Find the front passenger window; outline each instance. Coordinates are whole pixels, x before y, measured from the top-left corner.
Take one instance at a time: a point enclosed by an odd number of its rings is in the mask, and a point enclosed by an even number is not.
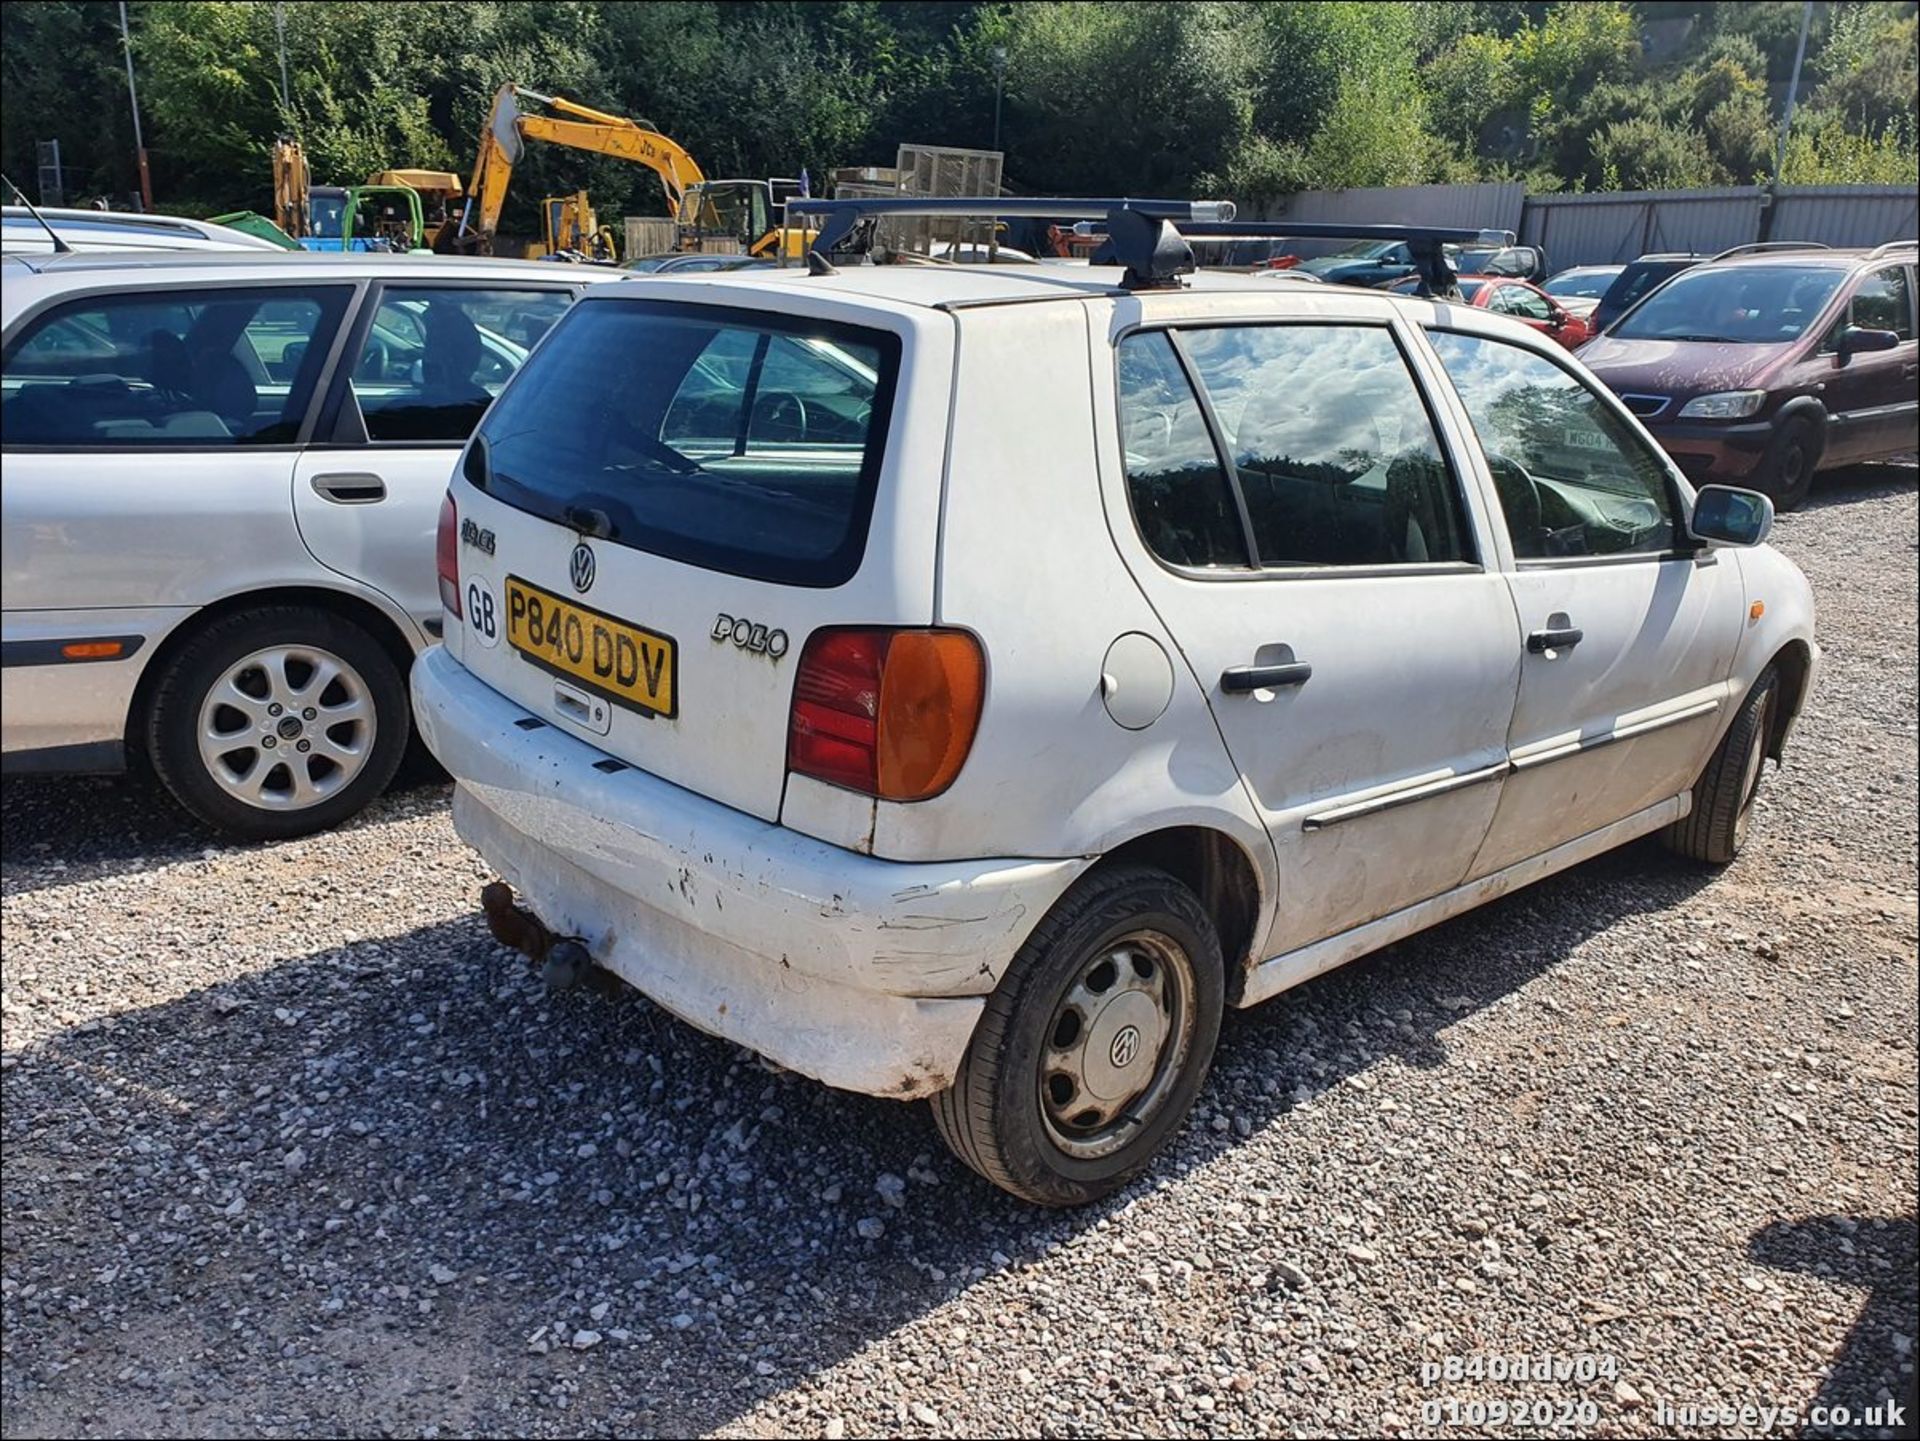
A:
[[[371,442],[463,443],[500,390],[525,359],[532,341],[556,320],[571,300],[561,291],[496,290],[460,287],[387,287],[352,370],[352,390]]]
[[[1893,331],[1902,342],[1913,340],[1915,336],[1912,299],[1909,291],[1907,270],[1900,265],[1874,272],[1863,278],[1850,304],[1847,324],[1864,329]]]
[[[1529,349],[1490,337],[1437,330],[1429,336],[1469,415],[1492,473],[1516,556],[1524,561],[1671,551],[1676,543],[1672,491],[1664,460],[1624,425],[1599,396],[1573,374]]]

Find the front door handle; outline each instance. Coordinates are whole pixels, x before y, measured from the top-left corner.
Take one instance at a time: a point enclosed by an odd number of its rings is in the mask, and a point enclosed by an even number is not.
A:
[[[1585,632],[1578,627],[1564,627],[1543,629],[1531,633],[1527,639],[1527,647],[1530,653],[1540,654],[1552,651],[1570,649],[1580,643]]]
[[[384,478],[372,473],[326,473],[313,476],[310,482],[313,490],[324,499],[340,504],[371,504],[383,500],[387,493]]]
[[[1232,694],[1244,694],[1259,690],[1303,685],[1312,676],[1312,665],[1296,662],[1284,664],[1238,666],[1222,671],[1220,684],[1223,691]]]

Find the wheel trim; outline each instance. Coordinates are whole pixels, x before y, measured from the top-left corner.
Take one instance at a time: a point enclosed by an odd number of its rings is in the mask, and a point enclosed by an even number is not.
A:
[[[378,723],[372,692],[365,678],[346,660],[322,647],[293,644],[260,648],[232,663],[210,687],[197,712],[198,755],[207,774],[225,793],[251,808],[278,812],[303,811],[321,803],[351,784],[372,758]]]
[[[1782,462],[1782,479],[1786,488],[1790,490],[1798,485],[1806,469],[1807,451],[1804,443],[1796,441],[1787,447]]]
[[[1043,1041],[1037,1076],[1040,1112],[1050,1138],[1066,1155],[1085,1160],[1099,1159],[1123,1148],[1160,1112],[1174,1088],[1191,1052],[1196,1006],[1196,986],[1191,961],[1183,947],[1162,932],[1139,929],[1100,947],[1076,972],[1054,1010]]]

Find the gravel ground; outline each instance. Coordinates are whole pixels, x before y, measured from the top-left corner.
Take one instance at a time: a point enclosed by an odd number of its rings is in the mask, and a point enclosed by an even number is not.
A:
[[[1723,875],[1679,871],[1650,843],[1627,848],[1229,1020],[1199,1113],[1157,1173],[1108,1205],[1070,1216],[1029,1210],[981,1184],[941,1150],[925,1109],[827,1092],[675,1023],[631,992],[591,987],[551,996],[479,924],[480,864],[451,834],[443,785],[416,783],[343,832],[268,848],[232,848],[191,830],[144,787],[116,782],[8,785],[4,804],[4,1434],[981,1434],[1474,1434],[1423,1413],[1423,1402],[1592,1401],[1598,1419],[1559,1434],[1669,1435],[1659,1406],[1866,1404],[1911,1387],[1916,1307],[1916,489],[1912,470],[1884,469],[1829,485],[1776,535],[1814,578],[1828,669],[1787,767],[1768,780],[1753,849]],[[1599,1357],[1618,1374],[1547,1382],[1421,1381],[1422,1363],[1516,1353]]]

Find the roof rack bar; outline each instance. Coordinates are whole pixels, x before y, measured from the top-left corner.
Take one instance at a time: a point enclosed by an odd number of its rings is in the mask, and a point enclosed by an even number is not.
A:
[[[788,216],[813,216],[821,221],[812,249],[826,253],[840,246],[863,221],[884,216],[1075,219],[1105,218],[1117,211],[1129,211],[1148,219],[1178,221],[1233,218],[1233,203],[1147,198],[918,197],[899,196],[850,199],[791,198],[785,202]]]
[[[1885,242],[1871,250],[1868,255],[1868,259],[1877,259],[1883,256],[1905,250],[1912,250],[1920,246],[1920,242],[1910,238]]]
[[[1283,221],[1234,222],[1229,223],[1199,222],[1181,225],[1182,233],[1194,237],[1222,237],[1378,240],[1410,242],[1423,239],[1458,245],[1508,246],[1516,243],[1513,232],[1504,230],[1453,228],[1380,224],[1290,223]]]
[[[1175,276],[1193,270],[1192,255],[1183,237],[1236,236],[1356,239],[1407,243],[1415,256],[1424,294],[1452,297],[1458,295],[1456,278],[1444,248],[1449,245],[1511,245],[1516,240],[1512,231],[1418,226],[1236,220],[1233,202],[1143,198],[987,197],[890,197],[829,200],[797,197],[784,202],[788,216],[814,217],[819,223],[810,251],[824,258],[848,240],[862,223],[886,216],[1020,218],[1087,221],[1104,220],[1115,257],[1126,269],[1129,288],[1171,284]]]
[[[1814,250],[1827,250],[1832,248],[1823,242],[1803,241],[1770,241],[1738,245],[1725,250],[1711,257],[1713,262],[1741,255],[1777,251]]]

